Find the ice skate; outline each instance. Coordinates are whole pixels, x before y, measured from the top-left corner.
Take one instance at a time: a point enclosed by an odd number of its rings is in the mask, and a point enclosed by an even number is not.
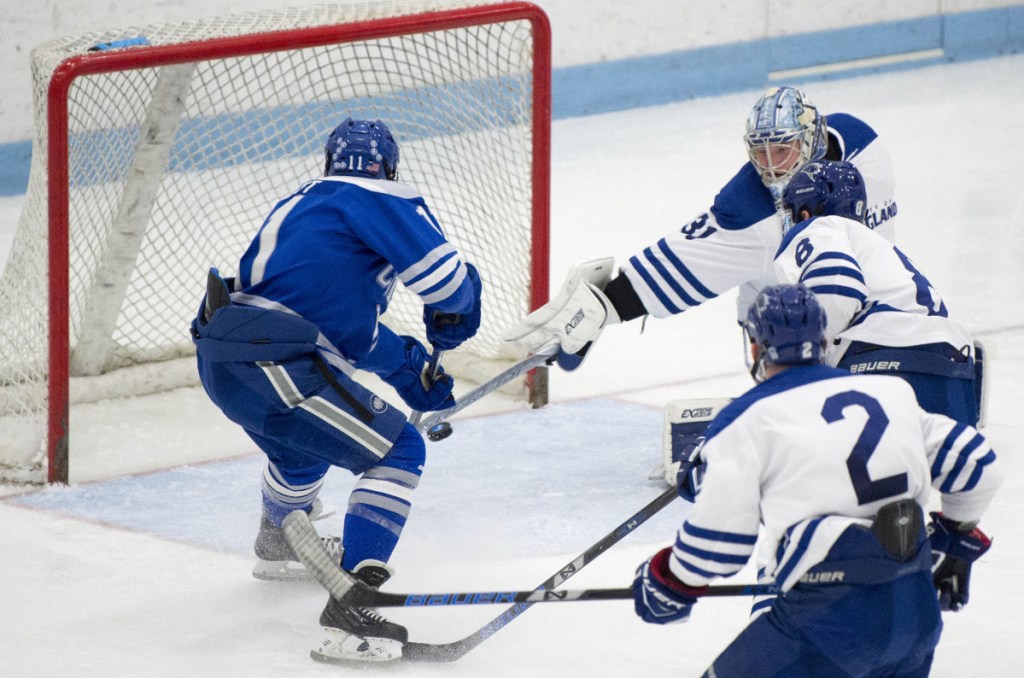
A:
[[[319,644],[311,650],[311,657],[316,660],[329,663],[372,662],[386,662],[398,660],[402,657],[402,648],[408,638],[407,628],[383,618],[375,609],[350,605],[331,597],[320,617],[323,636]],[[386,566],[378,561],[364,561],[350,574],[376,589],[392,575]]]
[[[266,510],[264,510],[261,519],[260,529],[254,545],[254,551],[257,558],[252,573],[255,578],[263,580],[279,581],[312,579],[312,576],[294,553],[287,541],[281,527],[273,525],[268,518]],[[341,558],[341,538],[333,536],[322,536],[321,540],[334,559],[339,563]],[[333,513],[324,514],[318,500],[310,511],[311,521],[325,518]]]

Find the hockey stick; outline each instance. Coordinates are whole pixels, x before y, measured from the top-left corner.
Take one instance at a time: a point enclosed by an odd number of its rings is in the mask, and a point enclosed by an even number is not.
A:
[[[634,599],[632,588],[613,588],[554,590],[518,590],[445,593],[390,593],[378,591],[361,582],[357,582],[345,595],[345,601],[354,605],[373,607],[427,607],[514,603],[527,604],[557,602],[601,601]],[[701,597],[751,596],[779,594],[777,587],[770,585],[748,584],[710,586]]]
[[[333,562],[304,511],[294,511],[285,518],[283,528],[287,540],[298,557],[324,587],[336,598],[343,598],[355,587],[355,582]],[[615,544],[622,540],[678,496],[674,488],[669,488],[539,585],[537,591],[550,591],[571,577]],[[482,627],[465,638],[448,643],[406,643],[403,648],[403,659],[410,661],[449,662],[460,658],[520,615],[532,605],[533,601],[517,602]]]
[[[431,385],[436,380],[438,372],[440,368],[440,359],[444,352],[434,346],[427,367],[428,380]],[[421,411],[413,410],[408,420],[414,427],[418,427],[423,414]]]
[[[533,354],[511,366],[502,372],[458,398],[456,404],[451,407],[434,412],[429,416],[419,422],[415,427],[422,432],[427,431],[448,418],[529,371],[554,359],[559,349],[559,344],[552,343],[543,347]]]

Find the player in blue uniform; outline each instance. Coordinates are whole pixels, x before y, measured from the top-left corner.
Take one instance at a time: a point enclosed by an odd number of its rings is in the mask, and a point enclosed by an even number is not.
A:
[[[756,103],[747,119],[745,139],[749,160],[719,192],[709,210],[628,259],[615,277],[600,284],[589,282],[564,290],[505,335],[534,351],[554,339],[563,343],[559,363],[568,370],[578,366],[587,349],[605,326],[647,315],[663,318],[681,313],[738,286],[737,319],[743,323],[749,303],[760,289],[773,281],[773,258],[790,223],[781,205],[782,193],[786,184],[805,163],[822,158],[850,160],[860,169],[866,183],[869,201],[864,222],[890,240],[895,240],[894,173],[890,156],[873,128],[855,116],[841,112],[823,116],[803,92],[791,87],[772,87]],[[582,309],[582,316],[573,321],[573,333],[578,340],[565,342],[564,327]]]
[[[397,335],[381,321],[398,280],[423,299],[426,336],[436,349],[451,350],[474,335],[479,326],[481,283],[474,266],[463,261],[416,190],[397,181],[399,147],[384,122],[348,119],[331,132],[326,144],[324,177],[309,181],[274,207],[241,259],[237,279],[223,279],[211,270],[206,299],[192,327],[202,382],[213,402],[252,438],[268,458],[262,480],[263,512],[255,549],[258,561],[253,575],[268,580],[306,575],[280,531],[283,518],[293,510],[318,511],[317,495],[330,466],[344,467],[359,477],[348,500],[342,540],[326,540],[339,554],[342,569],[377,587],[392,575],[386,564],[403,530],[425,461],[425,444],[404,413],[352,379],[355,370],[374,372],[395,389],[409,407],[422,412],[452,406],[452,379],[441,370],[432,382],[427,375],[428,351],[415,337]],[[400,658],[407,631],[373,612],[330,599],[320,619],[325,637],[312,654],[323,661],[386,661]]]
[[[967,424],[976,425],[979,418],[982,376],[973,341],[966,329],[952,319],[939,293],[908,256],[869,228],[863,228],[867,201],[864,179],[854,165],[840,161],[816,161],[805,166],[788,182],[782,201],[796,225],[786,233],[775,257],[775,278],[780,282],[803,282],[816,294],[828,317],[825,335],[828,342],[827,363],[855,372],[882,372],[901,376],[913,385],[920,405],[928,411],[940,413]]]
[[[737,573],[755,553],[760,572],[781,591],[715,660],[704,676],[722,678],[817,676],[927,676],[942,627],[940,609],[957,611],[968,602],[971,566],[990,546],[991,540],[976,527],[1002,481],[1002,472],[987,441],[974,428],[920,408],[907,382],[891,376],[855,374],[825,365],[825,312],[803,284],[766,287],[751,306],[747,324],[764,381],[725,407],[708,428],[703,449],[705,472],[690,514],[680,528],[674,546],[663,549],[638,567],[633,586],[636,614],[649,623],[685,622],[711,580]],[[923,512],[933,487],[941,493],[941,512],[933,512],[926,530]]]

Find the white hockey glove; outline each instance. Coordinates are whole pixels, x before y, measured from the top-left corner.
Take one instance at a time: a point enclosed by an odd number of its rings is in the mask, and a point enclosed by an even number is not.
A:
[[[504,334],[506,340],[518,343],[533,353],[543,347],[557,342],[564,353],[575,355],[597,339],[604,327],[620,322],[618,314],[602,290],[610,279],[614,265],[614,258],[601,258],[577,264],[571,269],[563,286],[551,301],[533,312]]]

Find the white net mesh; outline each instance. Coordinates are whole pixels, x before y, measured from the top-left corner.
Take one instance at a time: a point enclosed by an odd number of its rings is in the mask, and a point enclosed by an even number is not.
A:
[[[478,266],[485,281],[482,332],[445,362],[457,373],[478,364],[522,358],[499,334],[528,311],[531,285],[533,40],[530,21],[515,20],[244,56],[226,56],[176,65],[87,75],[74,79],[68,99],[70,288],[68,292],[73,400],[171,388],[195,379],[190,355],[194,352],[187,330],[203,291],[207,267],[216,266],[227,276],[236,273],[238,259],[272,205],[307,179],[322,175],[323,145],[329,131],[346,116],[385,120],[401,144],[400,178],[421,191],[453,242]],[[0,430],[0,478],[44,465],[47,362],[47,89],[54,69],[70,57],[86,53],[94,44],[142,36],[155,46],[301,28],[320,27],[482,3],[443,2],[354,2],[107,32],[56,40],[33,50],[37,132],[28,196],[0,287]],[[397,331],[422,337],[422,305],[400,286],[385,321]],[[146,365],[141,377],[131,366]]]

